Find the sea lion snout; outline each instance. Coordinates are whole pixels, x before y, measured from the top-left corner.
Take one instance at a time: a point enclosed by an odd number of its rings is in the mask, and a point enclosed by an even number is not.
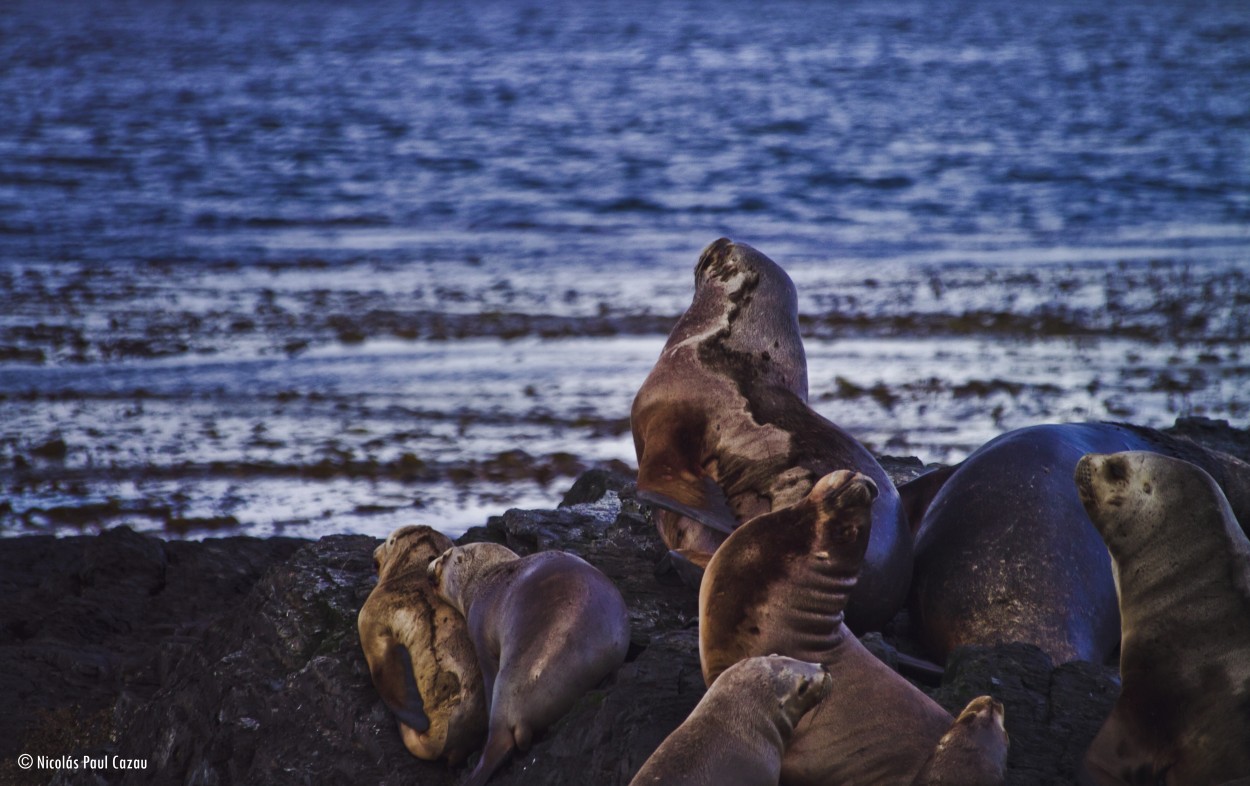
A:
[[[1000,729],[1004,728],[1005,709],[1002,703],[987,695],[975,698],[967,706],[957,719],[956,723],[972,724],[987,727],[992,723]]]
[[[819,671],[813,674],[806,675],[799,689],[800,695],[812,694],[808,697],[813,705],[829,695],[832,685],[832,674],[822,665]]]
[[[847,470],[838,470],[823,477],[815,484],[809,496],[820,504],[822,508],[829,510],[836,508],[846,509],[858,505],[869,505],[879,497],[879,490],[875,482],[864,474]]]
[[[710,243],[702,252],[695,268],[695,276],[696,282],[705,280],[711,276],[725,277],[726,269],[729,265],[736,247],[733,241],[724,236]]]
[[[1094,499],[1092,480],[1094,471],[1093,466],[1095,460],[1101,458],[1101,454],[1087,454],[1078,460],[1074,473],[1074,479],[1080,499],[1087,508]]]
[[[1130,459],[1122,454],[1087,454],[1078,461],[1074,476],[1079,498],[1096,524],[1100,518],[1093,513],[1097,507],[1118,508],[1123,504],[1133,470]]]
[[[433,584],[437,585],[441,583],[443,571],[444,560],[450,555],[452,550],[449,549],[429,563],[427,574]]]

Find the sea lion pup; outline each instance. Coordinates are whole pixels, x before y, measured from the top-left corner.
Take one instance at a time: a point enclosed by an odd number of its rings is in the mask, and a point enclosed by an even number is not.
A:
[[[800,718],[829,694],[830,676],[818,665],[776,655],[751,657],[728,668],[700,701],[688,718],[666,738],[631,781],[630,786],[775,786],[780,778],[782,754]]]
[[[427,526],[406,526],[395,530],[373,553],[380,579],[357,615],[361,645],[376,689],[397,718],[402,739],[411,754],[426,760],[445,758],[452,764],[459,763],[481,744],[486,732],[486,702],[476,656],[463,617],[439,596],[428,580],[428,563],[453,545],[450,539]]]
[[[700,654],[706,683],[713,688],[728,668],[743,659],[773,652],[824,665],[832,678],[831,694],[800,720],[782,762],[782,781],[790,786],[842,783],[909,784],[952,722],[951,715],[865,649],[845,625],[843,614],[870,539],[877,485],[864,474],[841,470],[822,478],[804,499],[790,506],[748,521],[730,536],[711,559],[700,592]]]
[[[580,697],[623,664],[630,639],[629,615],[619,591],[606,576],[577,556],[561,552],[541,552],[522,558],[501,544],[477,543],[449,549],[430,564],[429,571],[441,595],[464,615],[483,676],[489,717],[487,742],[482,757],[466,782],[467,786],[482,786],[515,749],[527,751],[533,738],[563,716]]]
[[[1005,783],[1009,740],[1004,725],[1004,709],[1002,704],[989,696],[980,696],[970,702],[943,736],[933,753],[912,782],[912,786],[1000,786]]]
[[[1189,462],[1145,452],[1085,456],[1076,467],[1075,480],[1082,501],[1114,560],[1122,624],[1121,694],[1086,755],[1086,766],[1101,784],[1157,783],[1202,786],[1250,776],[1250,545],[1221,489],[1207,473]]]
[[[847,612],[851,626],[863,632],[884,625],[903,604],[911,573],[911,540],[894,486],[876,460],[856,439],[808,407],[806,361],[798,326],[796,291],[786,272],[751,246],[721,239],[706,247],[696,264],[694,300],[675,325],[657,362],[633,401],[631,424],[639,464],[638,499],[656,506],[658,531],[675,558],[694,564],[694,576],[738,524],[802,500],[819,478],[837,469],[852,469],[870,476],[882,490],[875,505],[873,533],[857,591]]]
[[[956,647],[1021,641],[1038,645],[1058,664],[1074,660],[1106,662],[1119,643],[1119,619],[1109,557],[1069,478],[1083,454],[1147,450],[1193,461],[1218,478],[1238,510],[1250,516],[1250,467],[1235,458],[1152,429],[1112,423],[1045,424],[1008,432],[983,445],[957,466],[947,470],[944,483],[923,477],[899,488],[908,508],[916,493],[933,497],[923,514],[915,544],[915,565],[910,598],[911,617],[918,637],[932,656],[941,663]]]

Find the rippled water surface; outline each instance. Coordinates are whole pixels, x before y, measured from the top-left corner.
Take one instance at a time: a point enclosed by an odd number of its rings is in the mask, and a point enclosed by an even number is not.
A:
[[[1247,426],[1250,404],[1250,8],[1244,3],[843,3],[369,2],[364,4],[220,2],[14,3],[0,17],[0,533],[73,531],[120,523],[177,534],[373,532],[420,520],[455,532],[512,506],[551,506],[583,467],[633,460],[628,405],[689,298],[698,250],[721,234],[752,243],[786,267],[798,285],[814,406],[880,452],[951,462],[1005,429],[1046,421],[1108,418],[1166,427],[1179,415],[1207,415]]]

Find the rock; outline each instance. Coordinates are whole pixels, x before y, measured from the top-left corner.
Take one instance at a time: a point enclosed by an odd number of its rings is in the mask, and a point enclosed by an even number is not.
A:
[[[934,694],[934,699],[955,715],[974,697],[988,694],[1005,704],[1005,725],[1010,738],[1007,784],[1021,786],[1077,782],[1077,771],[1085,752],[1119,695],[1119,680],[1116,668],[1075,661],[1055,668],[1048,655],[1032,644],[1016,643],[990,647],[960,647],[949,656],[941,687]]]
[[[1225,420],[1218,420],[1201,417],[1184,417],[1177,419],[1173,427],[1164,430],[1168,433],[1177,436],[1187,437],[1209,449],[1221,451],[1237,457],[1244,461],[1250,462],[1250,429],[1240,429],[1233,427]]]
[[[172,675],[173,664],[201,645],[210,621],[240,606],[266,568],[289,557],[302,543],[288,538],[260,539],[239,537],[201,543],[166,542],[117,528],[95,537],[58,538],[43,536],[0,539],[0,783],[47,783],[51,772],[24,772],[16,767],[16,757],[23,752],[51,757],[106,749],[118,730],[113,720],[118,706],[133,706],[150,698]]]

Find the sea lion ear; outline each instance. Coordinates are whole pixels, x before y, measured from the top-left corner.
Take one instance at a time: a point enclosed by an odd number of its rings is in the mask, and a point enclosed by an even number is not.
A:
[[[381,662],[373,669],[372,678],[383,701],[400,722],[418,732],[426,732],[430,726],[429,719],[424,711],[423,701],[413,673],[411,657],[407,648],[398,642],[393,642]]]

